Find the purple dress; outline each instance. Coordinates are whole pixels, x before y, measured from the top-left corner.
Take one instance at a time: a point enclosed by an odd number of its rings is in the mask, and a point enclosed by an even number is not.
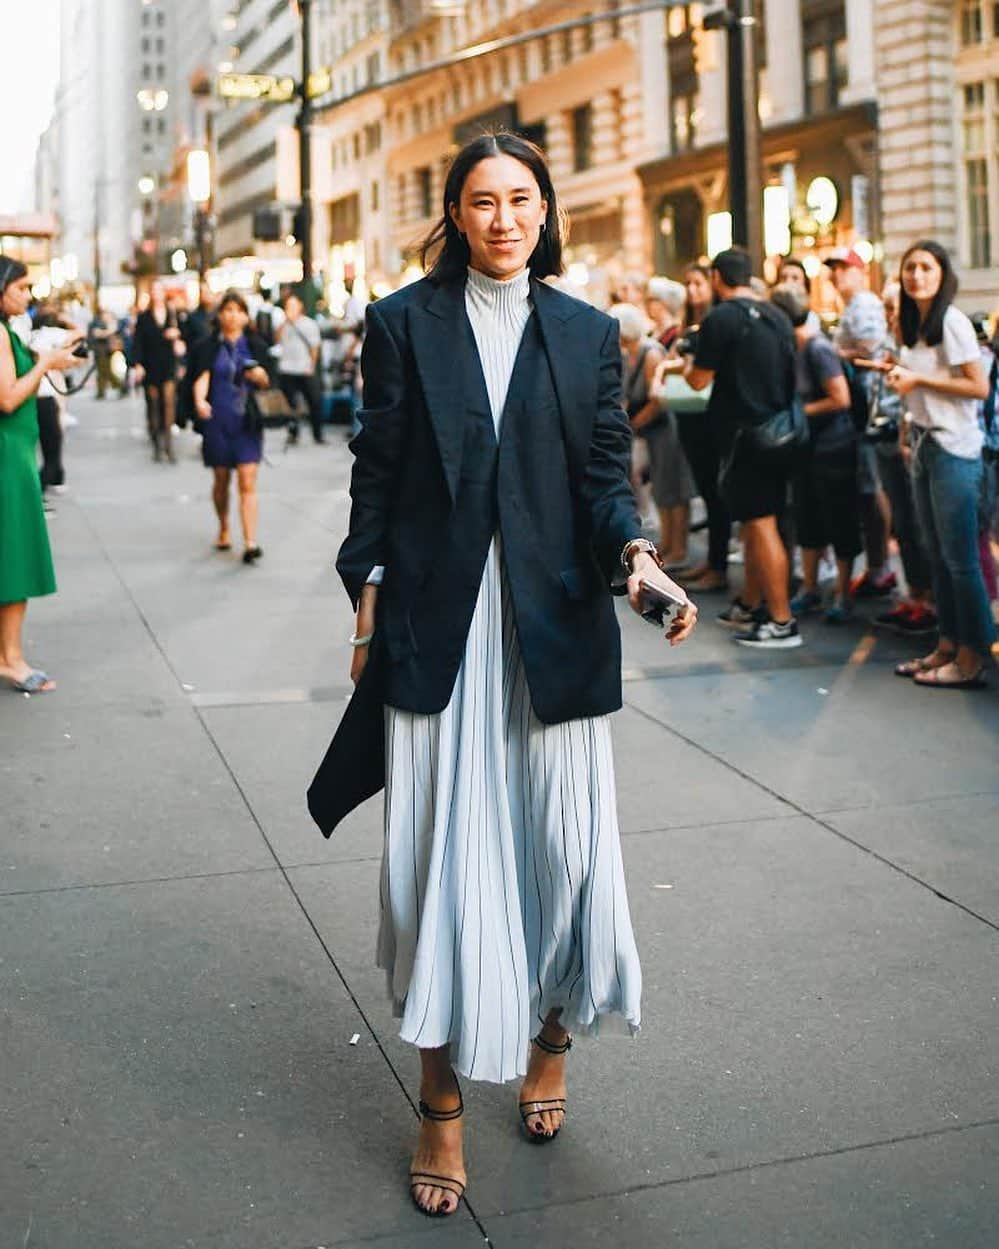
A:
[[[245,336],[241,336],[234,344],[222,338],[212,371],[208,397],[212,410],[212,418],[203,423],[203,462],[208,467],[234,468],[241,464],[259,463],[262,456],[262,436],[250,432],[246,426],[246,402],[249,384],[245,379],[245,370],[257,365]]]

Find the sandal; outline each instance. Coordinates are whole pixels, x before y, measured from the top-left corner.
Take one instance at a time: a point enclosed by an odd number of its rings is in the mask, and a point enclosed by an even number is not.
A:
[[[549,1143],[555,1139],[565,1124],[566,1112],[566,1098],[525,1101],[518,1102],[522,1123],[529,1139],[536,1144]],[[528,1126],[528,1119],[546,1111],[561,1111],[563,1116],[562,1126],[549,1133],[532,1131]],[[566,1054],[572,1048],[573,1038],[568,1034],[566,1041],[560,1045],[554,1045],[547,1041],[540,1032],[531,1042],[545,1052],[557,1056]]]
[[[243,554],[242,561],[245,564],[250,565],[262,557],[262,549],[258,546],[254,546],[246,549]]]
[[[900,677],[915,678],[917,674],[930,672],[953,662],[956,652],[947,652],[939,663],[929,663],[929,657],[915,659],[898,664],[894,669],[895,675]]]
[[[419,1171],[410,1171],[410,1195],[414,1205],[424,1216],[438,1218],[447,1217],[456,1212],[466,1189],[465,1184],[453,1176],[445,1176]],[[435,1210],[427,1209],[418,1202],[416,1196],[417,1188],[426,1186],[440,1188],[455,1194],[458,1200],[453,1210],[439,1208]],[[421,1118],[437,1122],[447,1122],[461,1118],[464,1113],[464,1107],[461,1095],[460,1086],[455,1076],[455,1083],[458,1088],[459,1106],[452,1111],[437,1111],[420,1098],[418,1105]]]
[[[46,672],[39,670],[32,670],[23,680],[19,681],[10,677],[6,678],[11,689],[16,692],[31,694],[50,692],[56,688],[55,684]]]
[[[931,668],[915,674],[914,683],[921,686],[951,689],[980,689],[985,687],[984,675],[986,666],[981,665],[973,673],[965,675],[954,660],[945,664]],[[940,674],[948,667],[953,667],[957,673],[957,677],[945,677]]]

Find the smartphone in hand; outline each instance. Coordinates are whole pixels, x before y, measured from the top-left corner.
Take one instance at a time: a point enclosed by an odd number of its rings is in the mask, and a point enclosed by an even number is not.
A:
[[[679,598],[658,586],[641,579],[639,589],[640,603],[642,619],[658,627],[669,629],[687,604],[685,599]]]

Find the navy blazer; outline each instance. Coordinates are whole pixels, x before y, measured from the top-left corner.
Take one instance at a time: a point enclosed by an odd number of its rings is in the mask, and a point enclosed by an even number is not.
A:
[[[365,398],[355,439],[349,529],[336,565],[354,605],[374,565],[386,566],[376,611],[376,637],[367,668],[310,793],[310,809],[327,836],[340,817],[384,783],[383,706],[423,713],[440,712],[451,697],[480,583],[484,549],[463,560],[464,507],[482,470],[481,456],[470,455],[469,431],[488,403],[465,307],[464,284],[439,285],[426,278],[368,307],[362,362]],[[541,282],[530,282],[534,310],[514,371],[495,455],[495,513],[533,710],[547,724],[613,712],[622,703],[620,638],[610,590],[621,578],[620,551],[642,531],[629,479],[631,431],[620,401],[621,359],[617,321]],[[524,357],[533,342],[536,356]]]

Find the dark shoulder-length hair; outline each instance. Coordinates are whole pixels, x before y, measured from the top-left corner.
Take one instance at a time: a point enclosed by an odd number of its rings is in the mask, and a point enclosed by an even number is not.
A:
[[[0,256],[0,321],[7,322],[7,317],[2,308],[2,297],[8,286],[28,275],[28,268],[21,262],[9,257]]]
[[[710,285],[711,277],[711,271],[710,266],[699,262],[694,262],[687,265],[683,272],[684,283],[688,276],[694,273],[698,273],[705,277]],[[684,328],[690,328],[698,323],[702,318],[698,317],[695,307],[689,297],[685,300],[684,317]],[[711,306],[717,303],[717,297],[712,291]]]
[[[899,312],[899,324],[903,343],[908,347],[914,347],[920,338],[929,346],[938,346],[942,341],[945,316],[958,291],[958,281],[948,252],[941,244],[933,240],[925,239],[916,242],[909,247],[901,259],[899,270],[900,295]],[[933,256],[942,269],[941,284],[925,318],[921,321],[918,307],[913,299],[905,291],[902,275],[907,259],[917,251],[924,251]]]
[[[467,242],[457,229],[450,212],[451,205],[460,205],[462,189],[471,171],[482,160],[507,155],[521,162],[530,170],[547,205],[547,215],[538,242],[528,262],[530,273],[539,279],[563,273],[562,248],[567,232],[567,218],[559,206],[547,161],[541,149],[524,137],[505,131],[483,134],[469,141],[458,153],[449,169],[444,188],[442,217],[420,245],[420,256],[423,269],[431,279],[439,283],[454,282],[464,275],[470,260],[470,250]]]

